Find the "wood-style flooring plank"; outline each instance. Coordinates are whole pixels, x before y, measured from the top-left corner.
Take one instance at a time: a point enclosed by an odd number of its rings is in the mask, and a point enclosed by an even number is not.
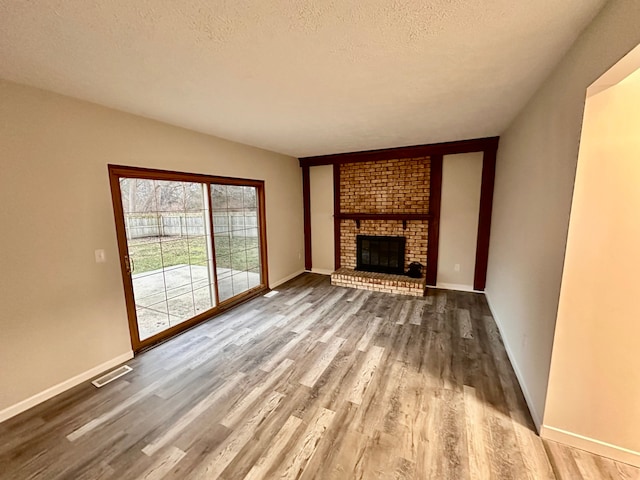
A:
[[[341,338],[335,338],[332,342],[327,345],[322,354],[316,361],[307,371],[304,376],[300,380],[300,384],[309,387],[313,387],[317,381],[334,359],[345,342],[345,339]]]
[[[271,443],[269,448],[253,466],[245,477],[245,480],[260,480],[270,478],[269,473],[275,466],[281,463],[289,445],[295,433],[302,422],[300,418],[294,416],[290,416],[285,424]]]
[[[310,421],[304,433],[300,436],[300,440],[297,445],[293,448],[283,462],[281,470],[275,473],[271,478],[284,480],[297,479],[301,476],[306,466],[316,451],[319,441],[332,422],[335,412],[321,407],[315,416]]]
[[[206,457],[198,468],[190,474],[189,478],[196,480],[213,480],[218,478],[228,465],[232,462],[235,457],[251,438],[257,425],[259,425],[269,414],[273,412],[282,401],[284,396],[278,392],[274,392],[268,396],[265,402],[257,412],[249,418],[247,422],[229,436],[218,449]]]
[[[229,428],[233,427],[251,407],[255,403],[261,398],[263,398],[280,378],[282,374],[286,372],[295,362],[290,359],[285,359],[257,386],[244,396],[235,404],[231,406],[229,411],[226,415],[219,423]]]
[[[0,477],[15,480],[93,480],[218,478],[222,480],[295,478],[300,480],[401,479],[510,479],[522,480],[587,479],[640,479],[639,469],[551,442],[543,442],[536,432],[520,387],[484,296],[473,293],[429,289],[425,297],[418,298],[331,286],[326,276],[307,273],[279,287],[277,296],[257,297],[128,361],[134,371],[101,389],[85,383],[0,425]]]
[[[270,358],[262,364],[259,368],[266,372],[271,372],[276,365],[277,365],[289,355],[291,351],[299,345],[311,332],[308,330],[304,330],[298,334],[294,337],[280,349]]]
[[[640,480],[640,469],[635,468],[630,465],[615,461],[611,459],[603,457],[596,457],[595,460],[601,471],[606,473],[610,479],[617,480]]]
[[[473,339],[473,329],[470,315],[469,310],[465,309],[457,309],[457,320],[458,318],[460,337],[462,338],[469,339]]]
[[[363,400],[366,391],[372,381],[381,361],[385,351],[383,347],[373,346],[366,355],[365,360],[357,380],[351,389],[348,399],[351,402],[355,404],[361,404]]]
[[[485,433],[483,426],[485,417],[483,403],[477,396],[474,387],[464,386],[464,398],[466,425],[466,431],[471,480],[481,480],[491,478],[491,463],[487,451]]]
[[[413,308],[410,315],[409,320],[409,324],[414,325],[421,325],[422,321],[423,313],[426,305],[424,301],[413,301]]]
[[[175,447],[170,447],[159,459],[141,475],[137,478],[141,480],[162,480],[175,466],[185,455],[185,452]]]
[[[309,287],[305,289],[304,289],[299,293],[283,303],[287,306],[291,306],[299,304],[301,300],[308,296],[313,290],[313,287]]]
[[[327,343],[331,338],[333,338],[346,322],[353,321],[355,315],[348,313],[343,313],[327,331],[320,337],[318,341],[323,343]]]
[[[246,375],[240,372],[235,375],[219,389],[214,390],[213,392],[199,402],[191,409],[186,413],[162,435],[151,442],[142,449],[143,453],[150,456],[163,447],[200,416],[206,410],[226,396],[240,384]]]
[[[373,338],[376,334],[383,319],[379,317],[375,317],[370,321],[364,334],[361,338],[356,346],[357,351],[366,352]]]
[[[142,389],[127,399],[116,406],[111,410],[81,426],[70,433],[65,437],[72,442],[76,440],[117,416],[144,398],[150,395],[158,388],[160,381],[157,381]],[[173,378],[178,376],[174,373]]]

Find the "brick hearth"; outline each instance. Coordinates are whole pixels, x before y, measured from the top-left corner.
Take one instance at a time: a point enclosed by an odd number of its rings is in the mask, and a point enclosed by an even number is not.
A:
[[[412,278],[402,275],[397,275],[369,272],[356,271],[346,268],[340,268],[331,275],[331,281],[332,285],[383,292],[403,295],[424,296],[426,282],[425,278]]]

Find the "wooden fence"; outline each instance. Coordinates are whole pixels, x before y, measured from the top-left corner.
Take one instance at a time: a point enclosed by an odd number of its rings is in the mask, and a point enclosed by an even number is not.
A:
[[[149,214],[125,214],[125,223],[128,240],[148,237],[183,236],[202,236],[207,234],[203,215],[199,213],[158,213],[157,215]],[[228,235],[232,237],[258,237],[257,217],[256,212],[238,212],[214,213],[213,218],[215,235]]]

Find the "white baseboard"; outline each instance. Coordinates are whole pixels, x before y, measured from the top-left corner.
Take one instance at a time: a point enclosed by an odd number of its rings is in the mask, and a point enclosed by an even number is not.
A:
[[[461,291],[477,293],[482,293],[484,292],[474,290],[472,285],[467,285],[460,284],[442,283],[437,283],[435,288],[448,290]]]
[[[330,275],[334,272],[333,270],[329,270],[312,268],[311,272],[313,273],[325,275]]]
[[[488,305],[499,331],[504,344],[507,355],[515,373],[522,391],[536,428],[536,429],[539,434],[542,426],[542,415],[537,410],[534,405],[523,376],[508,342],[503,332],[504,332],[503,324],[496,314],[489,296],[487,292],[484,292]]]
[[[30,397],[1,411],[0,412],[0,423],[23,412],[53,397],[118,365],[129,360],[134,356],[133,351],[129,351],[97,366],[79,374]]]
[[[270,287],[271,289],[275,288],[284,283],[296,277],[305,272],[304,268],[301,270],[297,271],[290,275],[271,283]]]
[[[605,457],[640,468],[640,452],[638,452],[577,434],[553,427],[544,424],[541,429],[541,437],[545,439],[554,441],[582,450]]]

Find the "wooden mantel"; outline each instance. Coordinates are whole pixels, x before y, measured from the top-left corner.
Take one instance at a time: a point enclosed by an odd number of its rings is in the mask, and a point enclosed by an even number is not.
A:
[[[341,212],[336,215],[338,219],[353,220],[397,220],[401,221],[420,220],[427,220],[431,218],[431,214],[402,213],[347,213]]]
[[[355,220],[356,222],[357,228],[360,228],[360,221],[365,220],[395,220],[403,222],[403,229],[406,229],[406,225],[407,221],[416,220],[427,220],[431,219],[431,214],[401,213],[339,213],[334,216],[339,220]]]

